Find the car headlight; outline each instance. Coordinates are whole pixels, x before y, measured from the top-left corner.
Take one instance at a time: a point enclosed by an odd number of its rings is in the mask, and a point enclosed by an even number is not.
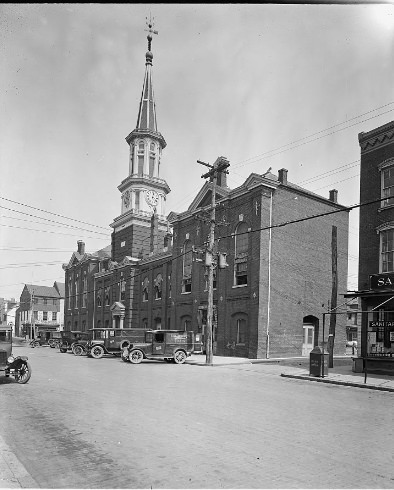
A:
[[[14,362],[15,359],[12,355],[8,357],[7,362],[10,364]]]

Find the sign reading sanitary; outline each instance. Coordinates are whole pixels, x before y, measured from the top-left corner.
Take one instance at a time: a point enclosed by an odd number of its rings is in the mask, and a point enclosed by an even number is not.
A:
[[[370,275],[370,289],[373,290],[394,290],[394,274],[378,274],[374,275]]]

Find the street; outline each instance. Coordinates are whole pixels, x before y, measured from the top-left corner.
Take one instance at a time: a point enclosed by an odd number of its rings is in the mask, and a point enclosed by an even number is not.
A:
[[[34,348],[14,347],[14,355],[27,355],[33,371],[31,381],[21,386],[11,379],[0,378],[0,435],[40,488],[394,488],[393,393],[383,392],[282,378],[277,366],[265,364],[250,364],[219,366],[178,365],[146,360],[138,366],[123,362],[118,358],[89,359],[46,347]]]

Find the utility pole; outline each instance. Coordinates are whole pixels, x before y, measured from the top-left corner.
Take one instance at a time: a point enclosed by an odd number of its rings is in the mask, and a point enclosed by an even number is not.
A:
[[[213,165],[208,164],[199,160],[197,162],[210,168],[209,172],[203,175],[202,178],[210,178],[212,183],[211,215],[210,224],[210,230],[209,241],[207,249],[207,254],[209,263],[208,278],[208,296],[207,319],[207,325],[205,342],[206,352],[206,365],[212,365],[213,361],[213,331],[212,327],[213,319],[213,284],[214,268],[215,266],[213,258],[214,249],[216,213],[216,194],[217,174],[220,172],[228,173],[227,168],[230,165],[227,159],[223,157],[219,157]]]
[[[330,311],[334,311],[337,307],[337,293],[338,285],[337,262],[337,227],[332,225],[332,241],[331,245],[332,251],[332,293],[331,300]],[[333,356],[335,335],[336,323],[336,314],[330,314],[330,321],[328,343],[328,367],[331,368],[333,367]]]

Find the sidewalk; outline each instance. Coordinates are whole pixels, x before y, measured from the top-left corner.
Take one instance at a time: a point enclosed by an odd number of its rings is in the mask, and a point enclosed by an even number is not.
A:
[[[329,369],[327,375],[323,378],[309,375],[309,358],[267,359],[253,359],[230,357],[213,356],[213,361],[212,366],[207,366],[205,355],[198,355],[194,354],[187,359],[186,363],[196,365],[212,367],[231,365],[254,364],[262,364],[266,365],[268,371],[282,377],[348,386],[384,391],[394,392],[394,376],[379,374],[367,374],[366,384],[364,383],[365,377],[364,373],[356,373],[352,372],[352,360],[351,356],[342,356],[334,357],[334,367]]]

